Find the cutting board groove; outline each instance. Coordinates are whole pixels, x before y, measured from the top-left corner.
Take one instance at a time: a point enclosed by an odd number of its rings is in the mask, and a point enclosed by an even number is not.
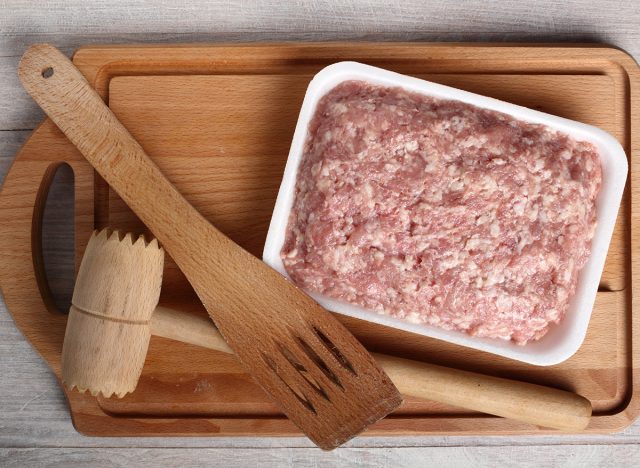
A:
[[[640,332],[638,272],[640,153],[639,75],[637,65],[623,52],[606,47],[504,45],[327,43],[323,44],[209,45],[159,46],[90,46],[77,51],[73,60],[155,162],[183,194],[209,220],[252,254],[260,256],[300,104],[309,80],[321,67],[339,60],[357,60],[596,125],[611,133],[622,143],[630,159],[630,182],[623,200],[585,343],[575,356],[561,364],[544,369],[344,317],[339,317],[371,350],[577,391],[592,401],[595,415],[587,432],[613,432],[631,423],[640,410],[638,395]],[[266,435],[296,434],[298,430],[277,411],[231,356],[160,338],[153,337],[138,390],[120,401],[67,392],[75,427],[93,435]],[[0,216],[10,221],[0,226],[1,252],[9,267],[3,267],[0,278],[5,299],[17,324],[58,376],[65,315],[55,311],[43,283],[39,254],[39,225],[44,195],[55,164],[69,163],[75,175],[75,230],[77,262],[93,229],[105,226],[145,233],[145,229],[123,202],[111,191],[48,119],[36,130],[18,154],[3,187]],[[549,432],[540,428],[409,397],[398,411],[368,431],[377,434],[492,434]],[[161,303],[197,314],[204,313],[187,281],[169,258],[165,270]]]

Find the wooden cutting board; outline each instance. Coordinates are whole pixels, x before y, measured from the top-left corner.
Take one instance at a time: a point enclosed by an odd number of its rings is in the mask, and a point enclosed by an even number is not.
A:
[[[73,60],[168,178],[203,215],[252,254],[260,256],[303,94],[312,75],[324,66],[340,60],[355,60],[472,91],[598,126],[614,135],[623,145],[630,159],[630,181],[624,196],[586,340],[578,353],[563,364],[541,368],[345,317],[339,317],[370,349],[458,368],[547,385],[578,392],[593,401],[594,417],[586,432],[614,432],[630,424],[640,412],[640,285],[637,276],[640,265],[640,73],[633,59],[617,49],[595,46],[516,45],[327,43],[307,44],[139,46],[90,46],[77,51]],[[49,185],[57,167],[68,163],[75,175],[75,235],[77,264],[92,230],[106,226],[143,233],[145,228],[49,120],[45,120],[20,150],[6,178],[0,198],[0,250],[4,262],[0,274],[4,298],[19,328],[59,377],[61,351],[66,315],[54,308],[42,266],[40,220]],[[297,430],[270,402],[230,356],[154,336],[137,391],[121,400],[98,398],[67,391],[74,425],[81,432],[93,435],[271,435],[298,434]],[[530,425],[409,398],[397,412],[369,429],[368,434],[492,434],[553,432]],[[166,264],[161,303],[197,314],[205,313],[182,274],[170,260]]]

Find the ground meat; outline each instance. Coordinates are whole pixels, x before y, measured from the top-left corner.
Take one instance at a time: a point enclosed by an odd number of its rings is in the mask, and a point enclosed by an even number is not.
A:
[[[475,336],[500,338],[522,344],[542,337],[550,326],[563,318],[576,288],[577,275],[588,259],[595,226],[595,200],[601,186],[601,165],[596,147],[547,127],[519,121],[507,115],[455,101],[448,101],[392,88],[351,81],[340,84],[321,99],[310,124],[296,183],[296,195],[281,256],[292,281],[308,290],[410,322],[465,332]]]

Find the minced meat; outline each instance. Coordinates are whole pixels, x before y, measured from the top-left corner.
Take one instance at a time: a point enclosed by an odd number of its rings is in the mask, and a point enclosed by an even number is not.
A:
[[[595,200],[601,185],[601,162],[594,146],[542,125],[526,123],[508,115],[456,101],[438,99],[397,88],[383,87],[351,80],[338,85],[320,100],[309,128],[296,184],[296,195],[282,252],[283,263],[292,280],[303,288],[400,319],[484,337],[501,338],[521,344],[543,337],[550,325],[562,319],[575,292],[578,274],[588,259],[596,220]]]

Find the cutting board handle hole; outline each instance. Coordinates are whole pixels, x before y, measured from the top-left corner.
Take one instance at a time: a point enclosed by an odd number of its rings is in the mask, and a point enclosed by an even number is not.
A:
[[[33,215],[32,244],[34,268],[40,293],[49,311],[55,313],[67,313],[70,307],[74,284],[75,264],[74,254],[75,236],[74,208],[75,204],[74,191],[74,175],[70,165],[63,163],[54,163],[46,170],[38,193]]]

